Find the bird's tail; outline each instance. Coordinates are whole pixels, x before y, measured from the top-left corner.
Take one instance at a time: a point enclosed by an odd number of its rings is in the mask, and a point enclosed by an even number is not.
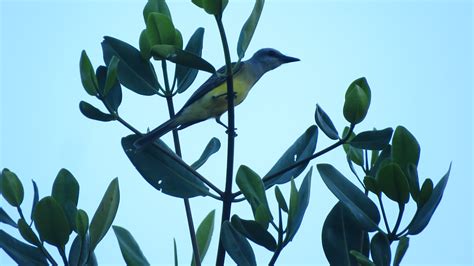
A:
[[[134,144],[135,148],[140,148],[148,144],[153,142],[157,139],[179,126],[179,123],[176,117],[165,122],[156,128],[135,141]]]

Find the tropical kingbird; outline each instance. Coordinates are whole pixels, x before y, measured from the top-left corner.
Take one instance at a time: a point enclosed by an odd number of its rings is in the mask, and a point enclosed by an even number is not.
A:
[[[139,139],[135,143],[135,147],[141,147],[159,138],[170,131],[176,129],[180,130],[194,124],[211,118],[215,118],[217,122],[225,127],[228,127],[220,121],[220,116],[228,110],[227,89],[225,70],[225,65],[215,73],[203,84],[197,89],[176,115]],[[243,61],[237,65],[233,62],[234,71],[233,78],[234,98],[235,96],[234,105],[237,106],[243,101],[254,84],[267,72],[276,68],[285,63],[300,61],[297,58],[286,56],[274,49],[268,48],[258,50],[248,61]]]

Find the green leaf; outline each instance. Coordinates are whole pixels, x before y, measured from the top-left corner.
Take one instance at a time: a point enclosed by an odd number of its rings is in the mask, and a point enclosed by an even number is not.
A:
[[[76,231],[80,237],[81,236],[83,239],[86,235],[88,230],[89,224],[89,219],[87,213],[83,210],[79,209],[76,213],[75,222]]]
[[[369,172],[369,175],[373,177],[375,177],[382,166],[383,166],[391,162],[391,147],[389,144],[387,147],[382,150],[382,151],[378,156],[372,167]]]
[[[288,213],[287,233],[284,242],[289,243],[287,242],[291,241],[296,234],[301,224],[306,210],[309,203],[310,191],[311,186],[312,166],[302,181],[299,191],[295,188],[294,179],[291,183],[290,206]]]
[[[4,231],[0,229],[0,248],[11,258],[19,265],[49,265],[45,257],[39,248],[26,244],[16,239],[8,234]]]
[[[355,218],[342,202],[338,202],[332,209],[325,219],[322,230],[322,244],[325,255],[328,261],[332,265],[357,265],[356,259],[350,255],[350,250],[355,250],[366,256],[369,256],[369,240],[368,233],[364,231]]]
[[[151,57],[151,53],[150,55],[151,49],[151,44],[146,30],[147,29],[143,30],[142,31],[139,38],[139,47],[140,53],[143,58],[149,60]]]
[[[376,150],[372,150],[371,153],[371,159],[370,166],[371,168],[374,167],[375,164],[380,154],[380,151]],[[387,147],[389,146],[388,144]]]
[[[259,223],[255,221],[241,219],[238,215],[233,215],[231,221],[232,226],[240,233],[247,238],[257,244],[264,247],[270,251],[275,251],[277,247],[276,241],[272,235],[263,227]]]
[[[417,202],[418,202],[419,195],[420,193],[419,180],[418,176],[417,167],[413,164],[409,164],[408,167],[407,174],[407,178],[410,188],[410,192],[412,196],[413,199]]]
[[[237,265],[250,265],[248,266],[257,265],[255,255],[247,239],[243,236],[233,227],[229,221],[224,221],[221,227],[221,231],[220,236],[224,248]]]
[[[146,29],[148,38],[152,47],[155,45],[165,44],[168,45],[175,45],[176,43],[175,36],[176,38],[176,30],[170,17],[166,15],[159,13],[149,13],[146,23]]]
[[[215,211],[216,210],[213,210],[205,217],[199,226],[196,232],[196,239],[198,247],[201,262],[202,262],[206,254],[209,247],[211,241],[214,229]],[[197,264],[196,263],[194,259],[194,254],[192,257],[192,261],[191,265],[193,266]]]
[[[288,211],[288,207],[284,197],[281,191],[277,185],[275,188],[275,196],[277,200],[280,209],[287,213]]]
[[[177,162],[183,160],[168,148],[164,142],[158,140],[155,145],[149,145],[137,150],[133,143],[141,136],[131,135],[122,139],[122,146],[125,152],[132,163],[145,180],[156,189],[161,191],[166,194],[177,197],[185,198],[189,198],[197,196],[204,196],[209,193],[206,185],[192,172],[182,164]]]
[[[215,68],[208,62],[199,56],[194,54],[190,52],[185,51],[174,46],[170,45],[162,44],[164,45],[156,45],[152,46],[151,51],[151,55],[159,59],[165,59],[177,64],[180,64],[184,66],[196,69],[205,71],[211,73],[215,73]]]
[[[405,254],[409,246],[409,238],[405,236],[402,236],[399,241],[398,244],[393,262],[393,266],[399,266],[403,257]]]
[[[417,202],[419,208],[425,204],[428,201],[432,194],[433,190],[433,181],[429,178],[428,178],[423,182]]]
[[[368,150],[383,150],[389,143],[393,132],[393,128],[388,128],[381,130],[374,130],[362,132],[358,134],[350,141],[350,145],[356,148]]]
[[[141,250],[138,244],[133,237],[129,231],[124,228],[117,226],[113,226],[113,229],[118,241],[121,252],[126,264],[129,265],[150,265]]]
[[[361,122],[365,117],[368,111],[370,105],[371,97],[371,93],[370,88],[367,82],[366,78],[362,77],[352,82],[346,92],[345,97],[345,101],[343,109],[343,113],[345,118],[349,123],[353,124],[357,124]]]
[[[146,23],[150,14],[153,13],[160,13],[167,16],[171,19],[171,16],[170,11],[167,5],[165,0],[148,0],[148,1],[143,10],[144,23],[145,22]]]
[[[349,144],[343,144],[343,148],[346,154],[351,161],[360,166],[364,166],[363,150],[352,146]],[[350,142],[356,136],[354,132],[351,132],[351,134],[349,137],[347,142]],[[346,136],[349,132],[349,127],[345,127],[343,131],[343,136]]]
[[[386,236],[382,233],[378,232],[373,236],[370,244],[371,248],[371,255],[374,263],[378,266],[390,266],[391,256],[390,244]]]
[[[178,260],[177,248],[176,241],[177,240],[173,239],[174,253],[174,265],[177,266],[179,265]]]
[[[376,266],[376,264],[371,261],[366,256],[359,252],[354,250],[351,250],[350,253],[350,255],[354,256],[357,261],[358,264],[356,265],[365,266]]]
[[[228,0],[192,0],[193,3],[199,7],[202,8],[209,14],[221,17],[223,11],[228,3]]]
[[[42,241],[46,241],[46,242],[59,248],[63,248],[68,241],[69,240],[70,228],[66,215],[61,206],[53,197],[47,196],[39,201],[35,209],[34,214],[34,223]]]
[[[435,211],[442,198],[444,191],[448,181],[451,168],[451,164],[447,172],[434,188],[432,193],[429,199],[421,208],[417,210],[415,216],[409,226],[408,234],[415,235],[419,233],[426,227]]]
[[[402,126],[398,126],[395,131],[392,142],[392,155],[393,161],[397,162],[402,170],[407,173],[409,164],[413,164],[417,167],[420,155],[420,146],[415,138],[407,129]]]
[[[175,29],[175,46],[180,49],[183,49],[183,38],[181,32],[177,29]]]
[[[321,130],[325,133],[325,135],[331,139],[335,140],[339,139],[339,137],[338,132],[333,123],[329,117],[323,109],[317,104],[316,107],[315,115],[315,119],[316,123]]]
[[[306,130],[286,151],[280,158],[267,174],[263,178],[263,180],[266,190],[276,184],[283,184],[289,182],[291,178],[295,178],[299,176],[305,169],[309,162],[301,165],[272,178],[267,178],[270,176],[284,169],[293,165],[297,162],[312,156],[316,148],[318,133],[317,127],[313,125]]]
[[[119,204],[120,198],[120,194],[119,187],[118,178],[115,178],[109,185],[94,215],[91,221],[89,229],[90,235],[90,251],[93,251],[97,245],[102,239],[105,235],[109,229],[116,215]]]
[[[118,82],[117,77],[117,69],[119,61],[119,60],[116,56],[112,56],[107,68],[106,80],[105,83],[103,93],[104,96],[107,96],[111,89],[113,88],[114,84]]]
[[[4,223],[16,228],[18,227],[14,220],[5,212],[3,208],[0,207],[0,223]]]
[[[251,14],[243,26],[241,30],[237,46],[237,52],[239,59],[245,58],[244,57],[247,49],[249,45],[254,33],[260,17],[264,4],[265,0],[256,0],[254,7]]]
[[[104,104],[111,113],[115,113],[116,114],[118,109],[121,104],[122,100],[122,93],[121,86],[119,82],[115,82],[110,90],[107,94],[106,96],[101,95],[100,98],[103,102]],[[103,66],[99,66],[97,69],[96,74],[99,84],[99,88],[101,88],[101,90],[105,90],[104,87],[106,86],[108,71],[107,67]]]
[[[36,246],[40,246],[41,244],[40,240],[38,238],[31,228],[26,222],[24,219],[20,218],[18,221],[18,228],[21,235],[27,242]]]
[[[39,194],[37,185],[35,181],[33,180],[32,179],[33,188],[34,192],[32,206],[31,211],[30,218],[33,219],[33,215],[35,207],[39,200]]]
[[[94,96],[97,94],[98,88],[98,84],[97,79],[95,75],[94,69],[86,52],[83,50],[81,54],[80,61],[80,69],[81,81],[84,88],[89,95]]]
[[[409,185],[406,177],[401,169],[397,164],[393,163],[389,163],[381,168],[376,177],[377,183],[382,192],[389,198],[394,201],[398,202],[400,204],[406,204],[409,200]]]
[[[176,68],[177,90],[178,93],[182,93],[187,90],[194,81],[198,73],[198,70],[194,68],[191,68],[177,63]],[[202,54],[203,44],[204,28],[198,28],[193,34],[189,40],[184,51],[195,55],[201,58]]]
[[[214,137],[209,141],[209,142],[198,160],[191,165],[192,168],[196,170],[202,166],[210,157],[212,155],[218,151],[220,151],[219,150],[221,146],[220,140]]]
[[[324,182],[329,189],[351,212],[362,227],[367,231],[372,232],[378,229],[378,224],[380,221],[380,215],[377,207],[374,202],[331,165],[327,164],[318,164],[317,167],[320,174]]]
[[[268,203],[265,192],[265,189],[262,181],[258,174],[245,165],[241,165],[238,170],[236,178],[236,182],[239,188],[252,208],[253,214],[256,219],[265,229],[268,228],[269,222],[273,219],[269,209]],[[260,208],[261,215],[262,216],[257,216],[257,210]],[[264,220],[257,219],[257,217],[264,217]]]
[[[363,180],[364,185],[366,189],[377,195],[380,195],[380,191],[381,192],[376,179],[373,177],[369,176],[365,176]]]
[[[78,234],[73,241],[70,249],[68,257],[69,265],[74,266],[78,266],[82,265],[86,266],[90,266],[94,263],[92,261],[95,256],[93,252],[89,255],[89,251],[90,242],[89,235],[86,235],[86,237],[81,238]],[[89,260],[88,264],[85,263]],[[91,259],[90,261],[89,258],[90,255]]]
[[[119,60],[117,71],[119,82],[129,89],[141,95],[155,95],[159,90],[159,86],[153,67],[148,59],[143,58],[138,50],[132,46],[120,40],[106,36],[102,43],[103,57],[108,66],[113,56],[116,56]]]
[[[65,204],[69,202],[76,206],[77,206],[79,197],[79,185],[77,181],[74,177],[68,170],[63,168],[58,173],[53,183],[51,196],[62,206],[67,205]]]
[[[16,174],[5,168],[2,171],[2,180],[1,178],[2,186],[2,194],[5,199],[8,203],[14,207],[19,207],[23,201],[24,197],[24,191],[23,186],[20,180]]]
[[[105,122],[107,122],[115,120],[115,116],[105,113],[104,113],[95,107],[88,103],[84,101],[80,101],[79,108],[82,114],[88,118],[94,120]]]

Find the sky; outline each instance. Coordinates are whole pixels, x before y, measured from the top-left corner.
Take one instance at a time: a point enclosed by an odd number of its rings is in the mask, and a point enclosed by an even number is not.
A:
[[[236,126],[239,132],[236,141],[235,170],[243,163],[261,175],[265,174],[295,139],[314,123],[314,111],[317,103],[330,115],[340,132],[347,125],[342,114],[345,90],[352,81],[364,75],[372,89],[372,102],[366,119],[355,128],[357,132],[378,128],[405,126],[415,135],[421,146],[421,157],[418,170],[421,178],[431,178],[436,183],[444,174],[452,161],[452,170],[444,196],[428,227],[420,234],[412,237],[403,265],[473,265],[473,93],[473,3],[469,1],[304,1],[276,0],[266,2],[257,30],[247,52],[247,57],[260,48],[273,47],[288,55],[300,58],[300,62],[285,65],[265,75],[251,91],[247,100],[236,109]],[[25,187],[25,210],[29,211],[32,195],[31,178],[38,183],[40,196],[50,195],[52,182],[60,168],[67,168],[75,175],[81,186],[79,206],[92,216],[109,182],[115,177],[119,178],[121,197],[119,210],[114,223],[128,229],[140,245],[144,254],[153,265],[170,265],[173,261],[173,238],[177,240],[180,263],[187,265],[192,257],[182,199],[170,197],[153,189],[139,175],[122,150],[119,139],[131,133],[118,123],[103,123],[86,119],[79,111],[78,104],[82,99],[101,107],[99,102],[86,94],[81,85],[79,73],[79,59],[82,49],[86,50],[94,66],[103,64],[100,43],[104,35],[113,36],[138,47],[138,35],[144,27],[142,12],[145,1],[21,1],[0,0],[0,168],[8,168],[19,175]],[[321,243],[321,230],[325,217],[337,201],[314,171],[309,206],[297,236],[283,251],[278,261],[279,265],[327,265]],[[184,160],[191,163],[198,157],[211,137],[219,137],[223,148],[200,169],[201,173],[220,187],[224,187],[226,135],[222,127],[209,120],[180,132]],[[214,19],[188,1],[169,1],[174,23],[186,41],[197,27],[205,27],[203,57],[218,68],[225,62]],[[167,119],[166,103],[162,98],[140,96],[124,89],[124,99],[119,111],[122,117],[139,129],[153,128]],[[230,1],[223,16],[233,60],[240,29],[253,7],[253,1]],[[114,235],[110,231],[97,248],[96,253],[101,265],[124,264]],[[207,197],[190,200],[196,225],[214,208],[220,218],[221,204]],[[352,180],[342,149],[338,149],[309,164],[330,163]],[[198,86],[209,77],[201,72],[189,90],[175,98],[178,109]],[[217,229],[204,263],[213,266],[217,247]],[[232,207],[232,212],[246,218],[251,218],[250,208],[245,202]],[[272,254],[253,245],[259,264],[267,264]],[[320,133],[317,150],[333,143]],[[19,218],[2,197],[0,204],[15,219]],[[395,220],[396,207],[386,203],[391,221]],[[0,253],[0,265],[13,263],[4,253]],[[401,224],[406,225],[414,211],[412,204]],[[270,204],[276,206],[272,191],[268,192]],[[289,198],[289,185],[281,187],[284,193]],[[167,136],[163,139],[171,144],[171,138]]]

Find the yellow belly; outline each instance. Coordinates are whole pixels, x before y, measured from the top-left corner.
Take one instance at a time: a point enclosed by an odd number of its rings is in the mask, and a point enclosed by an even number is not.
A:
[[[198,120],[204,120],[213,117],[217,117],[221,115],[228,110],[227,87],[225,81],[223,84],[217,87],[209,92],[189,106],[184,110],[183,110],[181,123],[185,123]],[[234,78],[234,93],[235,91],[234,106],[239,105],[246,97],[250,89],[253,85],[253,82],[250,83],[239,78]]]

